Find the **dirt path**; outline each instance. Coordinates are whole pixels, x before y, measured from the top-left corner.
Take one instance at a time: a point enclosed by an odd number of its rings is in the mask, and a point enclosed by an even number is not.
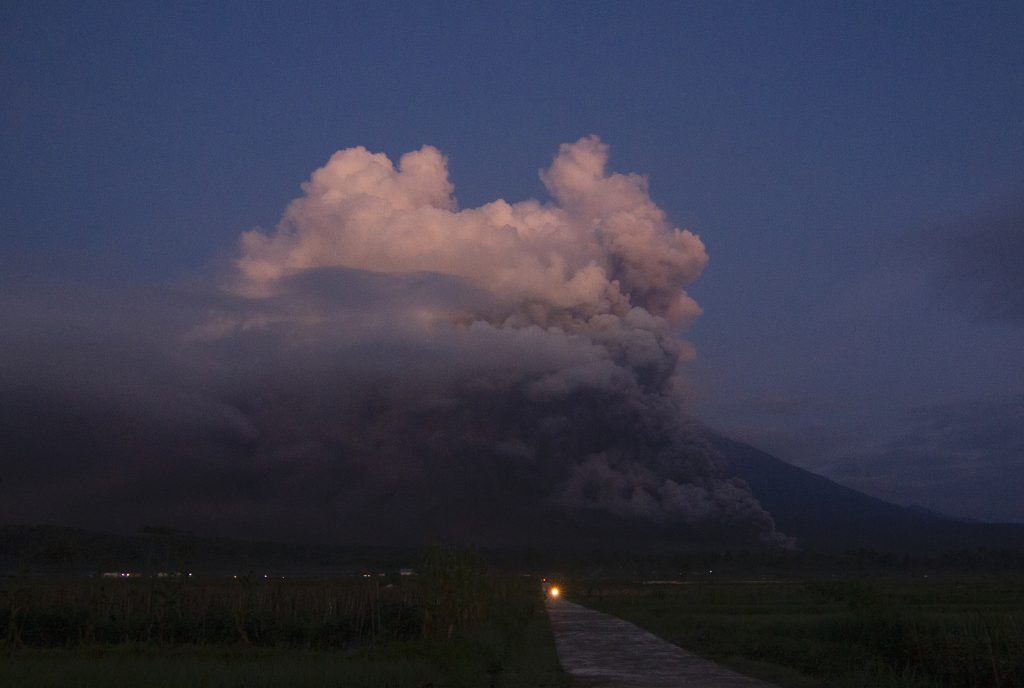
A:
[[[735,673],[690,653],[626,621],[562,600],[549,600],[547,608],[556,641],[559,658],[564,670],[572,676],[574,686],[592,688],[772,688],[771,684]]]

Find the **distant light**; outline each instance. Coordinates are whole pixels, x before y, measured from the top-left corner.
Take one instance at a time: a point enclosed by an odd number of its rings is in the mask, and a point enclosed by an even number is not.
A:
[[[558,598],[560,595],[560,590],[557,586],[553,586],[549,588],[548,593],[551,598]]]

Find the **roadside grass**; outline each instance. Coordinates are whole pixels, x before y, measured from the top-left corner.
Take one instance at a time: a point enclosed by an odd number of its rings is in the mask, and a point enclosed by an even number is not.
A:
[[[441,668],[414,656],[402,657],[344,656],[333,652],[294,650],[248,650],[212,652],[207,648],[118,648],[96,649],[84,648],[75,650],[33,649],[0,660],[0,684],[25,688],[127,688],[141,686],[156,688],[196,687],[259,688],[279,686],[316,687],[326,686],[379,687],[421,687],[428,684],[445,685]]]
[[[303,688],[423,688],[428,685],[437,688],[568,688],[568,677],[560,669],[546,617],[538,609],[525,622],[516,638],[507,639],[481,629],[468,636],[446,641],[420,641],[398,642],[350,653],[289,648],[268,648],[192,646],[175,647],[137,646],[62,648],[26,648],[0,656],[0,685],[24,688],[268,688],[290,687]]]
[[[1024,687],[1024,580],[978,578],[970,580],[837,580],[770,582],[700,582],[682,585],[579,586],[590,594],[577,595],[576,601],[635,623],[674,643],[731,668],[789,688],[923,688],[931,686],[974,688],[983,686]]]
[[[546,614],[542,608],[536,608],[533,612],[524,629],[524,637],[517,650],[509,659],[499,685],[508,688],[569,688],[569,676],[562,671],[558,658],[551,626]]]

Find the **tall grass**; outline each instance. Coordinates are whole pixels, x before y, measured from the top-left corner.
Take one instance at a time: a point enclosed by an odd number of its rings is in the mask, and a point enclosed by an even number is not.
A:
[[[422,638],[450,639],[457,633],[486,620],[526,614],[537,602],[518,580],[491,571],[476,552],[436,549],[423,558],[419,576],[386,578],[379,576],[326,579],[287,579],[247,575],[231,578],[71,578],[57,579],[9,578],[0,580],[0,642],[8,646],[62,647],[127,644],[189,645],[236,644],[256,646],[288,645],[319,649],[338,649],[360,644]]]
[[[359,577],[329,579],[219,578],[42,579],[25,577],[0,579],[0,685],[109,687],[135,685],[254,686],[271,685],[322,686],[564,686],[536,583],[493,571],[476,552],[435,549],[422,558],[417,576]],[[141,683],[126,679],[146,677]]]
[[[414,585],[382,585],[378,579],[284,581],[245,576],[235,579],[119,579],[55,580],[9,579],[0,584],[0,614],[7,621],[3,643],[15,646],[67,647],[94,644],[214,644],[237,643],[262,646],[286,644],[320,648],[342,648],[358,641],[411,638],[420,634],[422,613],[417,604],[418,593]]]

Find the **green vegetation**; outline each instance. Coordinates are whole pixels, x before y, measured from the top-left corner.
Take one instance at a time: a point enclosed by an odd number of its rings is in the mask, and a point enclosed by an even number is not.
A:
[[[606,585],[579,583],[568,588],[578,602],[631,621],[683,647],[742,672],[793,688],[834,688],[1013,687],[1024,686],[1024,581],[1012,577],[980,578],[822,579],[803,581],[699,581],[652,585]]]
[[[121,686],[450,686],[565,686],[566,680],[559,668],[536,582],[493,572],[475,553],[435,550],[422,561],[419,576],[375,576],[344,579],[294,580],[247,577],[222,579],[174,578],[102,579],[0,578],[0,685],[108,687]]]

